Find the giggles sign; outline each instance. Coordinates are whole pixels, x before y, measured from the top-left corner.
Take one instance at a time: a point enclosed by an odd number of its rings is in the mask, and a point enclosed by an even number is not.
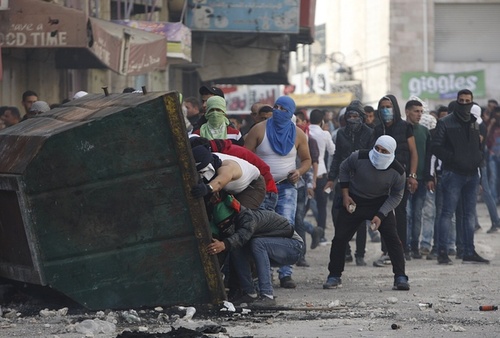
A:
[[[442,74],[436,73],[410,72],[402,74],[402,89],[403,97],[408,98],[411,96],[417,96],[422,99],[446,99],[455,98],[458,91],[462,89],[468,89],[473,92],[475,97],[482,97],[486,95],[485,90],[485,77],[484,70],[456,73],[446,73]]]

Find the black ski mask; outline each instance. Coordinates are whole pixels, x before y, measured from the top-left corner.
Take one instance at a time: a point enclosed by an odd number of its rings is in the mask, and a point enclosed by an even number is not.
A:
[[[464,122],[469,122],[471,119],[471,114],[470,112],[473,105],[473,103],[470,103],[462,104],[458,102],[455,106],[455,110],[454,111],[459,119]]]

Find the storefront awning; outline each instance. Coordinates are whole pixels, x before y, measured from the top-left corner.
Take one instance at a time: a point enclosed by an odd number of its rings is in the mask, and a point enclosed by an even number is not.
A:
[[[163,36],[158,35],[115,24],[111,22],[94,18],[88,18],[86,14],[80,11],[62,6],[41,1],[17,0],[12,2],[8,17],[9,24],[7,33],[0,33],[0,45],[4,48],[57,48],[56,55],[56,67],[61,68],[83,69],[90,68],[108,68],[118,73],[123,74],[137,75],[166,67],[166,42]]]
[[[338,92],[340,93],[320,94],[311,93],[305,94],[292,94],[288,95],[295,101],[297,107],[308,108],[344,107],[349,105],[349,104],[355,97],[353,93],[349,92]]]
[[[75,69],[98,68],[108,67],[118,73],[125,75],[137,75],[160,69],[164,69],[166,65],[166,41],[164,37],[160,35],[146,32],[110,22],[93,18],[89,18],[87,29],[89,37],[88,45],[84,50],[80,49],[63,48],[56,52],[56,66],[60,68],[70,68]]]

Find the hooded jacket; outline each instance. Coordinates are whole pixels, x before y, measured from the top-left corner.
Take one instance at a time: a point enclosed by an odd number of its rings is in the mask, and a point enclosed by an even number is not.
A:
[[[328,180],[333,181],[337,179],[339,175],[340,164],[356,150],[365,149],[371,149],[370,145],[373,132],[373,129],[369,127],[365,124],[365,114],[362,106],[359,101],[354,101],[346,108],[346,112],[353,110],[357,111],[360,115],[362,122],[360,130],[353,132],[347,123],[347,114],[345,114],[341,117],[344,119],[346,126],[339,129],[336,138],[336,149],[333,156],[328,175]]]
[[[413,135],[413,126],[402,119],[400,109],[397,100],[394,95],[389,94],[385,96],[378,102],[377,115],[381,123],[375,127],[370,146],[371,149],[379,137],[383,135],[390,135],[396,140],[397,144],[396,152],[395,153],[397,161],[407,170],[409,170],[410,164],[410,154],[408,142],[408,138]],[[387,98],[392,102],[393,108],[393,122],[391,126],[387,127],[382,118],[381,109],[381,102]]]

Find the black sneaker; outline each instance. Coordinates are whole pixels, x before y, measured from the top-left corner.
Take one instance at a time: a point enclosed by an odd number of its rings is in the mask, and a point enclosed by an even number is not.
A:
[[[341,288],[342,286],[342,282],[340,277],[328,277],[326,282],[323,285],[323,289],[332,289]]]
[[[235,305],[247,304],[248,305],[254,302],[258,299],[257,295],[256,295],[252,297],[252,296],[248,294],[245,294],[231,302]]]
[[[396,276],[394,280],[393,290],[399,290],[408,291],[410,288],[410,286],[408,282],[408,277],[404,276]]]
[[[411,252],[405,252],[404,255],[406,261],[411,261],[412,257],[410,253]]]
[[[324,235],[324,231],[323,229],[319,227],[315,227],[313,230],[312,237],[311,246],[310,244],[310,249],[315,249],[320,243],[321,237],[322,239]]]
[[[427,254],[426,260],[433,260],[437,259],[438,256],[436,250],[432,249],[428,255]]]
[[[359,266],[366,266],[367,264],[364,259],[363,257],[355,257],[356,265]]]
[[[414,250],[412,250],[411,255],[412,258],[415,259],[422,259],[422,255],[420,253],[418,249]]]
[[[487,231],[488,234],[498,232],[499,228],[495,226],[493,226],[488,230]]]
[[[249,307],[254,308],[269,308],[276,307],[276,302],[274,298],[275,297],[271,298],[265,295],[261,295],[254,301],[250,304],[249,303]]]
[[[438,264],[443,265],[452,265],[453,263],[447,254],[448,253],[442,253],[437,256],[437,258]]]
[[[489,260],[485,259],[480,256],[474,251],[473,255],[467,256],[464,255],[463,258],[462,263],[465,264],[489,264],[490,262]]]
[[[307,267],[311,266],[309,264],[304,257],[302,257],[297,261],[296,265],[302,267]]]
[[[348,253],[350,254],[346,254],[345,257],[345,262],[348,263],[353,262],[353,258],[352,254]]]
[[[293,289],[296,288],[296,284],[295,281],[290,277],[292,276],[286,276],[280,279],[280,286],[283,288]]]

